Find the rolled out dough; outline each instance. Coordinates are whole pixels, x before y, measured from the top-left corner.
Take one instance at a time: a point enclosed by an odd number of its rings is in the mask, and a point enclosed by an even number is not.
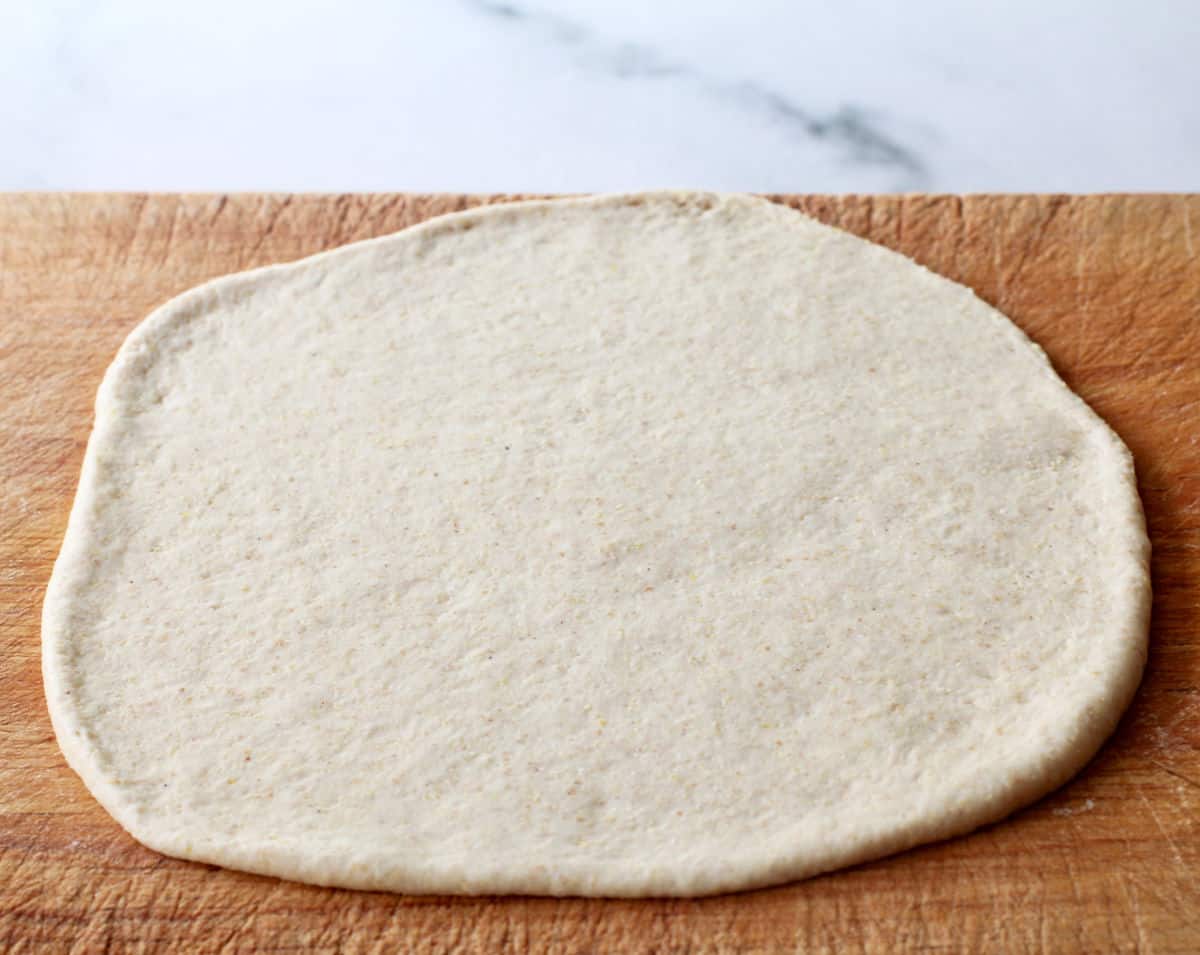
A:
[[[1148,548],[1129,452],[1014,325],[967,290],[895,254],[760,199],[686,192],[511,204],[444,217],[387,237],[205,284],[163,306],[132,332],[103,381],[77,499],[44,605],[44,680],[62,751],[96,797],[140,842],[171,855],[309,882],[404,892],[693,895],[786,881],[970,830],[1033,800],[1078,770],[1112,730],[1141,676],[1149,608]]]

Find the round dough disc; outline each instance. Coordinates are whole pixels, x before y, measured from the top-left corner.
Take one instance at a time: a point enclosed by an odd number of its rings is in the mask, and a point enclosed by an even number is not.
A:
[[[1129,452],[1015,326],[967,290],[893,253],[763,200],[685,192],[504,205],[445,217],[382,239],[205,284],[160,308],[130,335],[102,383],[79,491],[44,607],[44,675],[61,748],[95,796],[140,842],[171,855],[322,884],[412,892],[689,895],[778,883],[967,831],[1031,801],[1074,774],[1109,734],[1136,687],[1144,659],[1148,609],[1148,547]]]

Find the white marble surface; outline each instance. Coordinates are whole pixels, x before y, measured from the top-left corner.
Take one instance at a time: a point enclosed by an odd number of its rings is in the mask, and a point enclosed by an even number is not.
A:
[[[365,0],[163,2],[159,0],[0,1],[0,189],[35,189],[584,191],[670,185],[765,191],[1200,190],[1200,5],[1194,0],[1013,0],[988,4],[964,0],[847,0],[801,4],[772,0],[452,0],[442,3]]]

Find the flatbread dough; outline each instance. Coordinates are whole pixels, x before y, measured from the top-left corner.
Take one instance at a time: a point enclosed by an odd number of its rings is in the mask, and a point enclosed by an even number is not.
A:
[[[1056,376],[1039,348],[973,293],[891,252],[756,198],[670,193],[506,205],[444,217],[388,237],[208,283],[164,305],[131,333],[101,385],[80,487],[44,606],[44,677],[61,749],[96,797],[140,842],[171,855],[310,882],[404,892],[692,896],[786,881],[967,831],[1032,801],[1076,772],[1112,730],[1141,676],[1148,620],[1148,546],[1129,453],[1121,442]]]

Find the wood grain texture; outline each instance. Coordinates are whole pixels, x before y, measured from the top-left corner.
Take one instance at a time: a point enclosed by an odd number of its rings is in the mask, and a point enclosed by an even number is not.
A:
[[[489,200],[447,196],[54,196],[0,196],[0,784],[0,948],[5,951],[374,952],[921,952],[975,950],[1017,952],[1200,952],[1200,256],[1200,197],[792,197],[785,200],[822,220],[897,249],[978,291],[1041,342],[1065,379],[1111,423],[1134,451],[1154,547],[1154,609],[1151,652],[1144,684],[1114,738],[1076,781],[1009,820],[962,838],[780,889],[690,901],[417,898],[321,889],[164,858],[132,841],[89,796],[57,750],[43,701],[39,652],[39,607],[74,493],[99,378],[123,338],[156,304],[204,279],[390,232],[435,214]]]

